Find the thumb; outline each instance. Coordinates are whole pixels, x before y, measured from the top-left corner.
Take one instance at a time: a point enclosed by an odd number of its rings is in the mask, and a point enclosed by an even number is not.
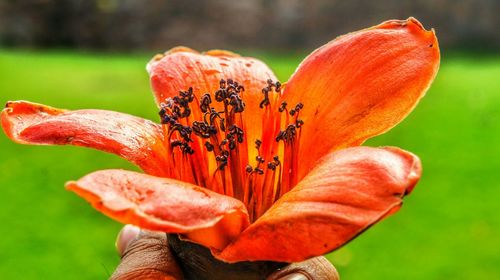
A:
[[[121,261],[110,279],[115,280],[142,279],[153,279],[176,280],[182,279],[182,273],[173,256],[169,249],[166,234],[147,231],[143,231],[136,227],[131,225],[126,225],[119,234],[116,243],[117,249],[121,257]]]
[[[326,258],[322,257],[317,257],[301,262],[297,263],[293,263],[277,271],[269,276],[266,280],[307,280],[311,279],[318,280],[339,280],[339,275],[335,268]]]

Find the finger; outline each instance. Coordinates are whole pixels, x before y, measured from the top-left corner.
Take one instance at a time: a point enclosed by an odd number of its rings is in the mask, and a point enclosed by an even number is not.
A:
[[[277,271],[269,276],[267,280],[334,280],[340,280],[338,273],[335,268],[326,258],[322,257],[317,257],[302,262],[296,263],[291,264]]]
[[[137,227],[132,225],[125,225],[119,233],[116,240],[115,245],[118,252],[121,257],[124,253],[127,247],[130,242],[137,238],[140,233],[141,229]]]
[[[117,240],[116,245],[121,257],[121,261],[117,268],[110,279],[115,280],[144,279],[153,279],[176,280],[182,279],[182,273],[173,256],[169,249],[166,234],[147,231],[142,231],[132,226],[125,226],[123,230],[119,233]]]

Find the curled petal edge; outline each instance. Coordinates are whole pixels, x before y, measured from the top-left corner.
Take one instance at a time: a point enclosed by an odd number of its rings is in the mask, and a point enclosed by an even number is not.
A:
[[[408,152],[392,147],[381,148],[355,147],[334,152],[324,157],[315,169],[293,189],[282,197],[262,216],[222,251],[212,251],[216,257],[227,262],[250,261],[263,261],[296,262],[327,253],[340,247],[382,219],[396,212],[401,206],[403,197],[411,192],[421,176],[421,166],[419,158]]]
[[[144,229],[164,232],[181,234],[187,239],[213,249],[221,249],[238,236],[242,230],[248,226],[249,222],[245,206],[239,201],[233,198],[225,196],[191,184],[167,178],[161,178],[135,172],[122,170],[101,170],[85,176],[77,181],[67,183],[65,188],[74,192],[86,200],[97,210],[116,221],[126,224],[132,224]]]

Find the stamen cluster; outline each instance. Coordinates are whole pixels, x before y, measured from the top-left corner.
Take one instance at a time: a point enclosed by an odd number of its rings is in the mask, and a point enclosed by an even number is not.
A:
[[[220,79],[218,88],[213,94],[206,93],[197,98],[192,87],[185,91],[180,91],[178,95],[167,99],[162,103],[159,114],[167,136],[166,140],[171,154],[174,172],[172,176],[188,181],[237,198],[243,201],[247,206],[252,219],[258,217],[277,199],[291,188],[295,184],[296,178],[299,131],[304,122],[298,118],[303,105],[299,103],[289,110],[286,102],[277,103],[281,96],[282,83],[269,80],[262,90],[263,98],[258,107],[266,110],[262,138],[254,140],[257,153],[253,168],[249,163],[247,143],[252,135],[245,135],[243,118],[241,114],[245,111],[245,103],[242,97],[245,87],[232,79]],[[286,123],[284,129],[280,130],[282,121]],[[280,141],[284,145],[280,149]],[[225,173],[226,168],[231,169]]]
[[[270,93],[274,90],[276,93],[280,93],[281,91],[281,83],[278,81],[274,83],[273,82],[271,79],[268,79],[267,82],[267,86],[262,89],[262,92],[264,96],[264,98],[259,105],[260,108],[264,108],[266,106],[270,104],[269,93]]]
[[[220,141],[217,140],[212,142],[218,142],[217,148],[209,141],[205,141],[204,145],[207,151],[211,152],[218,151],[215,157],[216,161],[219,162],[219,169],[223,170],[228,163],[229,151],[236,149],[236,144],[244,142],[244,133],[242,129],[226,118],[234,117],[234,113],[240,113],[244,111],[245,105],[240,95],[244,91],[244,87],[237,82],[230,79],[227,80],[221,79],[219,83],[219,89],[214,93],[214,97],[217,102],[222,103],[224,107],[224,111],[218,111],[212,106],[212,98],[209,92],[201,96],[199,104],[199,108],[203,114],[203,120],[199,121],[193,121],[191,125],[184,125],[179,122],[180,119],[188,119],[191,114],[190,104],[195,100],[192,87],[185,91],[180,91],[178,96],[167,98],[164,103],[161,103],[161,109],[159,113],[162,124],[167,124],[169,131],[169,140],[174,132],[177,132],[181,139],[171,140],[170,145],[171,149],[178,147],[185,153],[193,155],[194,151],[189,144],[194,141],[191,137],[192,132],[199,137],[204,139],[217,138],[219,130],[223,132],[225,137]]]
[[[193,90],[191,86],[187,91],[181,91],[178,96],[166,99],[164,103],[161,103],[161,108],[159,113],[162,124],[168,124],[169,128],[169,132],[170,136],[173,132],[177,131],[181,139],[172,140],[170,144],[172,148],[179,147],[184,153],[193,154],[194,150],[190,147],[189,143],[193,141],[191,138],[192,128],[189,126],[183,125],[178,121],[183,118],[187,118],[192,114],[189,105],[194,99]]]
[[[276,137],[275,139],[277,142],[282,141],[287,142],[292,141],[295,137],[297,133],[297,129],[298,129],[304,124],[304,120],[298,119],[298,116],[300,111],[303,107],[303,103],[298,103],[297,105],[288,112],[290,116],[296,116],[294,123],[288,125],[285,130],[280,131]],[[286,106],[287,108],[287,104],[286,102],[282,102],[279,108],[279,112],[287,111]]]

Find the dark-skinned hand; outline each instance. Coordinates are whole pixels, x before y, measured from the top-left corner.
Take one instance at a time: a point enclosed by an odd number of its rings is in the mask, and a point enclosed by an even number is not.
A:
[[[179,280],[183,279],[182,272],[173,255],[168,245],[166,234],[141,230],[134,226],[126,225],[120,232],[117,238],[116,245],[118,252],[121,257],[121,261],[111,278],[113,280],[146,279],[152,279]],[[338,280],[339,278],[337,271],[325,257],[317,257],[298,263],[294,263],[277,270],[267,277],[267,280]]]

